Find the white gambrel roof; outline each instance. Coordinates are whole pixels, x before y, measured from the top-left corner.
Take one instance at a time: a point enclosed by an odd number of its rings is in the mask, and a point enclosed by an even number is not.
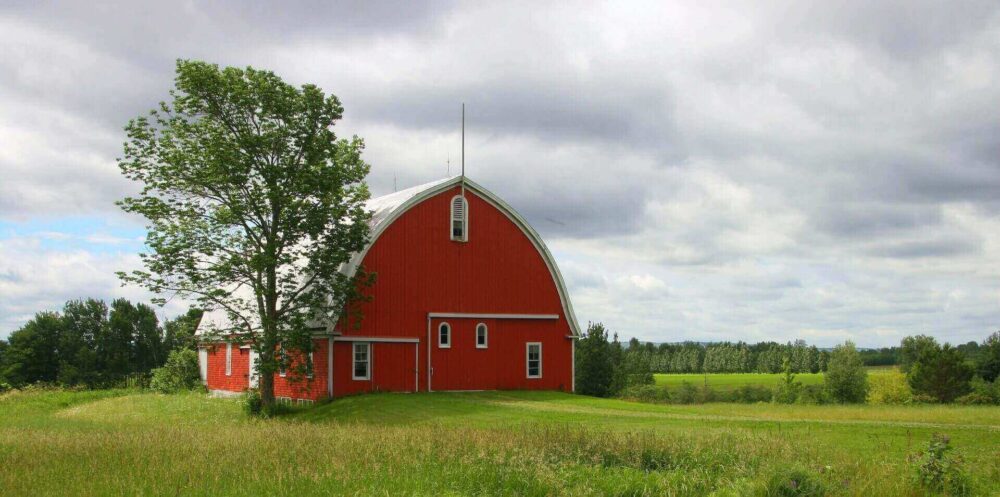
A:
[[[368,200],[365,206],[372,212],[369,241],[361,252],[355,254],[350,261],[342,270],[347,274],[353,276],[369,250],[389,225],[409,209],[422,201],[459,184],[463,179],[460,175],[416,186]],[[580,331],[564,281],[553,257],[538,234],[514,209],[491,192],[465,177],[464,182],[466,188],[493,205],[518,226],[533,243],[546,264],[557,287],[563,310],[573,335],[580,336]],[[223,310],[214,310],[206,313],[198,330],[227,327],[228,318]]]

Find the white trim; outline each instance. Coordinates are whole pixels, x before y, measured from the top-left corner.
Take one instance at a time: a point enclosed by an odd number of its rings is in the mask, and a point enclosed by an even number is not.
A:
[[[526,350],[525,360],[526,370],[526,378],[531,379],[539,379],[543,377],[543,369],[542,342],[527,342],[525,352]],[[530,373],[530,350],[532,345],[538,345],[538,375],[533,377]]]
[[[227,376],[232,376],[232,343],[226,343],[225,374]]]
[[[452,326],[447,322],[443,322],[438,324],[437,331],[437,336],[438,348],[450,348],[453,341],[452,330],[453,332]],[[448,339],[447,343],[443,343],[441,339],[442,337],[442,329],[446,327],[447,329],[447,335]]]
[[[367,381],[371,381],[372,371],[372,344],[369,342],[355,342],[352,346],[352,362],[351,366],[352,380]],[[366,372],[366,376],[356,376],[356,364],[360,361],[357,361],[357,350],[359,346],[365,347],[366,351],[365,356]]]
[[[309,365],[311,365],[311,373],[307,375],[308,380],[309,379],[313,379],[315,374],[315,370],[314,351],[310,351],[309,354]],[[311,347],[315,348],[315,343],[313,343]]]
[[[449,204],[449,236],[451,241],[466,242],[469,240],[468,233],[469,224],[468,220],[469,214],[469,203],[463,194],[453,196]],[[454,223],[456,219],[455,212],[455,199],[460,199],[463,205],[462,232],[462,236],[457,238],[454,234]]]
[[[430,318],[482,319],[502,319],[525,320],[557,320],[560,316],[557,314],[502,314],[480,313],[458,313],[432,312],[427,315]]]
[[[575,341],[571,341],[571,393],[575,393],[575,347],[576,343]]]
[[[421,340],[419,338],[403,337],[381,337],[359,336],[337,336],[331,338],[335,342],[373,342],[396,343],[417,343]]]
[[[483,322],[479,322],[475,328],[475,344],[477,349],[484,349],[488,348],[488,326]],[[481,345],[479,342],[479,332],[481,326],[483,330],[483,342]]]
[[[581,332],[569,296],[567,288],[553,256],[535,230],[508,204],[495,195],[473,181],[456,176],[446,181],[434,184],[392,209],[388,216],[377,224],[375,228],[369,235],[369,240],[365,247],[354,256],[345,267],[344,272],[346,276],[353,277],[370,249],[393,222],[410,209],[421,202],[453,187],[464,181],[464,186],[475,193],[501,211],[519,227],[533,243],[545,262],[556,285],[564,313],[573,335],[580,336]],[[330,316],[332,323],[338,321],[335,314]],[[332,329],[333,323],[327,328]]]
[[[333,399],[333,346],[334,340],[332,336],[328,338],[327,347],[328,345],[327,370],[327,382],[328,396]]]

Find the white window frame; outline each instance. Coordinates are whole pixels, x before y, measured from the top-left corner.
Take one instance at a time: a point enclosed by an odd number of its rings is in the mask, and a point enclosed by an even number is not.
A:
[[[226,343],[226,352],[225,373],[226,376],[232,376],[232,343]]]
[[[279,377],[287,377],[287,370],[283,368],[284,358],[283,356],[284,354],[283,346],[279,345],[278,347],[279,361]]]
[[[485,323],[481,322],[476,325],[475,331],[476,333],[475,340],[476,338],[476,349],[484,349],[488,348],[488,327]],[[479,333],[481,327],[483,331],[483,342],[481,345],[479,342]]]
[[[438,348],[450,348],[453,341],[453,330],[451,325],[447,322],[443,322],[439,324],[437,329],[438,343]],[[441,340],[442,336],[441,329],[447,327],[447,335],[448,339],[446,344]]]
[[[365,381],[370,381],[372,374],[372,347],[370,342],[354,342],[352,348],[352,380]],[[356,376],[357,353],[358,347],[364,347],[366,351],[366,361],[365,359],[366,367],[366,375],[362,376]]]
[[[449,207],[450,216],[449,217],[449,231],[450,239],[454,241],[464,242],[468,242],[468,224],[469,212],[467,199],[461,195],[456,195],[451,200]],[[454,223],[456,219],[455,209],[456,199],[460,199],[463,207],[462,226],[462,237],[456,237],[454,231]]]
[[[316,366],[314,360],[314,351],[310,351],[309,356],[309,364],[312,366],[310,374],[307,375],[307,378],[312,379],[314,376],[315,371],[314,371]],[[315,347],[315,344],[313,344],[313,347]]]
[[[526,367],[526,378],[531,379],[540,379],[543,375],[543,365],[542,342],[526,342],[526,349],[525,363]],[[534,376],[530,374],[530,350],[533,345],[538,345],[538,374]]]

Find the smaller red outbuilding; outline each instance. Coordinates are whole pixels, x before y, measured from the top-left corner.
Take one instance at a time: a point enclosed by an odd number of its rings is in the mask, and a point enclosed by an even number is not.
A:
[[[466,178],[452,177],[370,200],[367,207],[373,212],[370,242],[343,270],[351,275],[360,267],[377,274],[376,283],[366,290],[372,298],[360,305],[363,318],[357,328],[328,324],[314,335],[313,376],[304,381],[290,382],[280,375],[275,378],[275,393],[278,398],[313,400],[365,392],[385,391],[398,392],[528,389],[573,391],[574,387],[574,340],[580,333],[566,289],[554,259],[539,236],[515,210],[492,193]],[[210,391],[221,394],[239,392],[255,385],[254,369],[255,353],[245,344],[206,341],[200,348],[201,373]],[[200,327],[224,327],[225,312],[207,312]]]

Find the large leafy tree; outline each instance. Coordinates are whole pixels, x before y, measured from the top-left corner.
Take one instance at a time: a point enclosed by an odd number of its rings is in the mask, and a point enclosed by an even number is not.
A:
[[[119,203],[124,210],[143,215],[148,221],[147,252],[140,255],[146,269],[119,275],[127,282],[140,284],[160,295],[178,295],[196,300],[202,309],[224,309],[231,323],[213,331],[226,337],[252,343],[259,356],[260,391],[265,408],[273,406],[273,374],[289,363],[291,355],[276,350],[309,352],[311,329],[318,317],[335,316],[343,320],[346,307],[357,298],[367,279],[363,271],[351,278],[339,270],[367,241],[369,213],[363,207],[370,194],[364,181],[370,167],[362,160],[363,140],[337,138],[332,128],[344,112],[339,100],[311,84],[295,88],[271,72],[253,69],[223,68],[203,62],[178,60],[172,100],[145,116],[131,120],[126,127],[128,137],[119,166],[125,176],[144,185],[140,193]]]

